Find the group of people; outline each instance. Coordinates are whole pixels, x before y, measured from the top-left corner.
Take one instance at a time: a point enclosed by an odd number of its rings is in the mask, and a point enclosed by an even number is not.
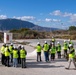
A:
[[[65,59],[66,58],[69,62],[69,64],[67,68],[65,69],[69,69],[72,61],[75,67],[76,70],[75,56],[75,51],[73,42],[69,39],[69,40],[68,44],[66,40],[65,39],[62,47],[60,43],[61,42],[57,42],[57,46],[55,43],[55,39],[53,38],[51,41],[50,46],[47,42],[46,40],[43,46],[40,46],[42,45],[38,42],[36,47],[37,55],[37,62],[42,61],[41,57],[41,53],[43,49],[45,60],[47,62],[51,60],[52,61],[56,60],[55,59],[56,52],[57,54],[58,59],[61,58],[61,53],[63,49],[64,55],[63,53]],[[50,59],[49,60],[49,55],[50,55]]]
[[[15,45],[14,47],[12,42],[10,45],[4,43],[1,48],[1,61],[2,65],[4,65],[8,67],[10,67],[12,63],[13,68],[14,67],[18,67],[18,63],[19,65],[20,63],[22,68],[26,68],[26,58],[27,52],[24,47],[22,44],[22,46],[20,45],[19,44],[18,49]]]
[[[75,55],[75,51],[73,42],[72,42],[70,39],[68,44],[66,40],[64,40],[63,46],[59,43],[61,42],[57,42],[57,45],[55,42],[55,38],[52,38],[51,43],[50,41],[50,46],[47,42],[46,40],[43,45],[42,47],[40,43],[41,42],[38,42],[36,47],[37,57],[37,62],[41,61],[40,62],[42,61],[41,55],[42,53],[42,49],[44,53],[45,61],[47,62],[51,60],[52,61],[54,61],[56,56],[55,57],[56,53],[59,60],[60,59],[62,55],[61,56],[62,49],[64,52],[64,58],[70,58],[68,59],[69,63],[67,68],[66,66],[66,69],[69,69],[72,61],[75,67],[75,71],[76,70]],[[22,44],[22,46],[20,45],[17,47],[12,44],[14,43],[12,43],[9,45],[4,43],[1,48],[1,59],[2,65],[4,65],[8,67],[12,66],[10,65],[11,63],[13,67],[18,67],[18,64],[20,64],[22,68],[26,68],[26,58],[27,52],[24,47]],[[49,57],[50,55],[50,59]]]

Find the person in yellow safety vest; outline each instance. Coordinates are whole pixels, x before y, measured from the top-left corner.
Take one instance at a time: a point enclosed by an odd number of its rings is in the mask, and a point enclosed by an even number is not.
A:
[[[70,49],[69,45],[72,44],[74,46],[73,42],[69,39],[68,42],[69,40],[68,47],[69,51]]]
[[[44,43],[43,47],[45,59],[46,62],[49,61],[49,54],[48,49],[49,51],[49,44],[48,46],[47,41],[45,41],[45,45]]]
[[[1,48],[1,61],[2,65],[5,65],[5,49],[6,45],[5,42]]]
[[[38,42],[36,47],[37,57],[37,62],[39,61],[43,61],[41,59],[41,50],[42,48],[39,42]]]
[[[50,50],[51,57],[50,55],[51,61],[53,60],[53,62],[55,58],[56,48],[53,42],[52,44],[52,48]]]
[[[51,40],[53,44],[54,43],[55,45],[55,38],[53,36]]]
[[[5,66],[10,67],[9,63],[10,51],[8,45],[6,43],[5,54],[5,62],[6,62]]]
[[[13,56],[13,67],[18,67],[18,51],[16,47],[14,45]]]
[[[13,43],[11,43],[10,47],[9,45],[10,54],[11,64],[13,61],[13,52],[14,46],[13,48]]]
[[[67,68],[64,69],[69,69],[71,64],[72,61],[75,67],[74,71],[75,69],[76,71],[76,67],[75,58],[75,49],[74,49],[72,44],[70,44],[69,47],[70,47],[69,56],[69,63]]]
[[[60,42],[57,42],[57,49],[56,47],[57,50],[58,58],[61,58],[61,47]]]
[[[20,54],[21,62],[21,66],[22,68],[26,68],[26,58],[27,52],[24,48],[24,46],[21,46]]]
[[[68,45],[65,39],[64,42],[63,46],[64,52],[64,57],[68,56],[67,55]]]

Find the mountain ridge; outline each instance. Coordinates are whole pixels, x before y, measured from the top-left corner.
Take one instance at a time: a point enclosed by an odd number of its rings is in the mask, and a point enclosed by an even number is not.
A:
[[[49,31],[60,30],[58,28],[54,28],[44,27],[39,26],[27,21],[20,20],[16,19],[9,18],[7,19],[0,19],[0,30],[10,30],[14,29],[27,28],[34,30],[43,31]]]

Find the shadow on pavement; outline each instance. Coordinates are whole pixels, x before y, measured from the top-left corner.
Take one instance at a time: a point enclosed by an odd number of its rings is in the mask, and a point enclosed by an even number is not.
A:
[[[30,68],[54,68],[63,67],[65,67],[61,65],[59,66],[51,65],[51,62],[50,64],[46,62],[27,62],[27,67]]]

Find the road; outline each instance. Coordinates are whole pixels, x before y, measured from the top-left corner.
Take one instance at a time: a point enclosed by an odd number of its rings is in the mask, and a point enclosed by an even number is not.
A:
[[[1,61],[0,64],[0,75],[76,75],[76,70],[73,70],[74,67],[72,63],[71,68],[70,70],[66,70],[65,67],[67,67],[68,63],[65,59],[61,58],[62,59],[57,59],[56,57],[55,61],[51,61],[46,63],[44,60],[44,55],[42,52],[42,62],[36,62],[36,53],[34,47],[34,45],[35,47],[38,41],[42,44],[40,45],[43,45],[45,40],[49,43],[50,43],[50,40],[48,39],[38,39],[40,40],[36,39],[32,39],[28,40],[29,39],[25,40],[15,40],[17,41],[21,41],[19,42],[26,41],[31,43],[29,45],[25,45],[25,49],[26,49],[28,53],[27,58],[26,62],[27,60],[27,68],[23,69],[20,67],[16,68],[12,67],[6,67],[2,65],[1,66]],[[63,41],[65,40],[57,40],[56,42],[59,41],[63,46]],[[76,49],[76,41],[73,40],[75,46],[74,46]],[[1,46],[3,44],[0,44],[0,48]]]

